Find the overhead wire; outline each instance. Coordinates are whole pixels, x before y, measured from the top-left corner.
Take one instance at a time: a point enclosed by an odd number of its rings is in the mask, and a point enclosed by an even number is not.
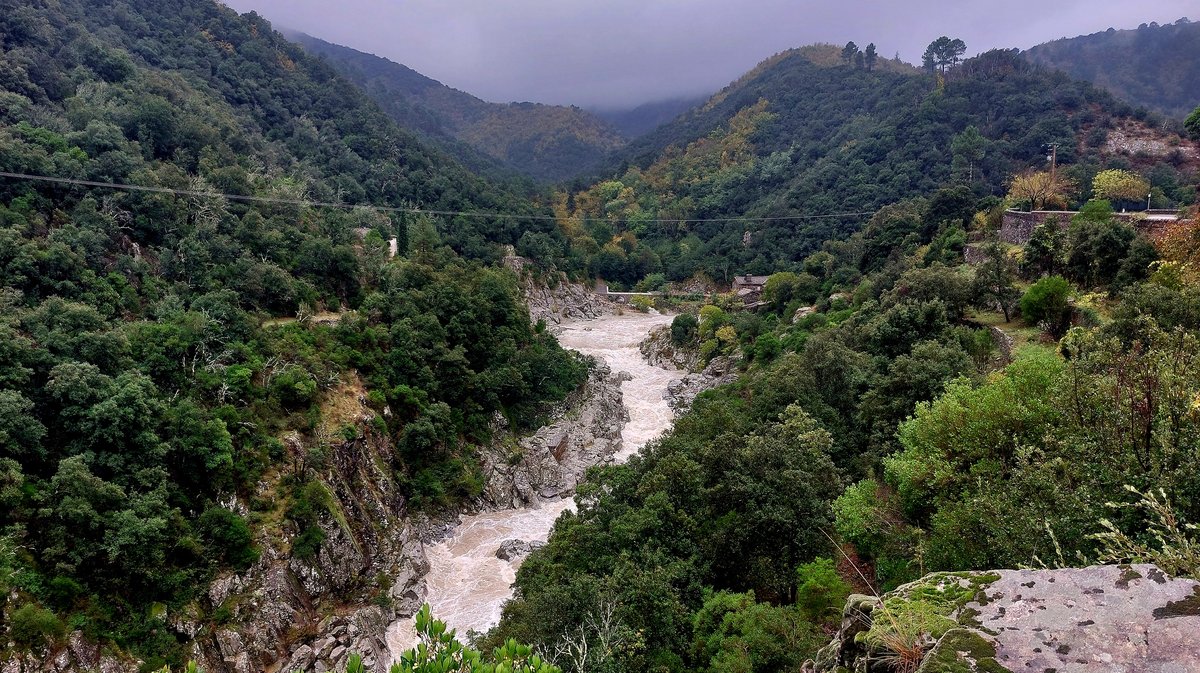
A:
[[[317,208],[322,207],[345,209],[364,209],[376,211],[436,216],[548,221],[558,221],[559,217],[552,215],[527,214],[480,211],[462,211],[347,203],[236,194],[89,180],[62,177],[0,171],[0,178],[87,187],[204,198],[219,198],[240,202]],[[870,211],[778,216],[703,218],[603,219],[607,223],[692,223],[759,222],[804,220],[867,216],[874,213]]]

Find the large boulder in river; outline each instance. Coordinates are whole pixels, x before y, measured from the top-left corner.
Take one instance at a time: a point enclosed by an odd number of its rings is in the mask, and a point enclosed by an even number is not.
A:
[[[546,546],[544,542],[536,541],[531,542],[515,539],[511,539],[503,541],[495,554],[497,558],[507,561],[513,561],[522,560],[536,549]]]
[[[1056,673],[1200,673],[1200,581],[1170,578],[1153,565],[1099,566],[1079,569],[936,573],[877,598],[853,595],[846,604],[841,630],[805,669],[814,673],[845,671],[885,673],[904,667],[923,673],[1017,672]]]

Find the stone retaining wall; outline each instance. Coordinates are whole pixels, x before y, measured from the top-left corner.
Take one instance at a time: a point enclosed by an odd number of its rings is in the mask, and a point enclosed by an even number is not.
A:
[[[1006,210],[1003,216],[999,237],[1001,241],[1016,245],[1023,245],[1031,238],[1033,230],[1040,224],[1053,217],[1058,217],[1061,227],[1066,228],[1078,211],[1035,211],[1029,212]],[[1164,226],[1175,220],[1178,211],[1170,210],[1151,210],[1131,213],[1125,212],[1115,214],[1116,218],[1131,222],[1135,228],[1149,236],[1159,233]]]

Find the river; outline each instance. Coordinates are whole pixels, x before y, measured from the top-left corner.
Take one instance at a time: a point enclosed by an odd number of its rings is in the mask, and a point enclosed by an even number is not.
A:
[[[568,498],[534,507],[464,516],[452,536],[424,548],[431,567],[426,579],[432,614],[462,634],[472,630],[484,632],[499,622],[502,606],[512,595],[511,588],[519,563],[500,560],[494,553],[504,540],[545,541],[557,517],[575,504]],[[652,328],[670,323],[670,315],[632,313],[567,323],[559,327],[558,338],[563,346],[605,361],[615,373],[626,371],[633,378],[622,383],[623,402],[630,416],[622,432],[622,448],[614,458],[621,463],[669,428],[674,416],[664,397],[668,385],[684,373],[649,365],[637,348]],[[394,623],[388,630],[388,645],[394,658],[416,643],[411,617]]]

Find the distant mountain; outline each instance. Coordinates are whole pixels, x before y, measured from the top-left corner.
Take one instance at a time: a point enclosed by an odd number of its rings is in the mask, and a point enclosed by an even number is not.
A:
[[[1060,39],[1031,48],[1024,53],[1032,62],[1060,70],[1076,78],[1087,80],[1105,88],[1131,103],[1178,118],[1183,118],[1200,104],[1200,22],[1190,22],[1184,17],[1171,25],[1143,24],[1136,30],[1109,30],[1084,36]]]
[[[589,180],[577,180],[571,193],[559,196],[557,213],[578,223],[571,232],[580,249],[596,250],[589,260],[593,274],[628,286],[647,274],[662,273],[672,281],[700,272],[726,282],[732,273],[764,273],[795,268],[824,241],[862,228],[870,212],[907,197],[928,197],[946,184],[962,184],[973,213],[976,198],[1004,195],[1012,174],[1044,165],[1046,144],[1057,143],[1060,170],[1084,187],[1102,166],[1129,167],[1144,171],[1170,204],[1190,200],[1198,150],[1193,143],[1145,124],[1131,107],[1106,91],[1056,71],[1033,66],[1014,50],[996,50],[968,60],[941,77],[894,60],[880,60],[873,71],[844,62],[837,47],[821,45],[785,51],[768,59],[702,104],[630,143],[606,162],[605,169]],[[938,230],[940,221],[923,224],[927,233]]]
[[[313,54],[324,57],[331,66],[360,86],[399,124],[441,144],[469,165],[479,166],[479,159],[472,151],[481,153],[539,181],[552,182],[570,178],[592,167],[607,154],[624,146],[627,140],[609,123],[579,108],[531,103],[491,103],[443,84],[401,64],[300,33],[290,33],[289,37]]]
[[[614,109],[592,109],[592,113],[608,122],[628,138],[636,138],[672,120],[684,112],[700,105],[707,99],[708,95],[702,96],[684,97],[642,104],[634,108]]]

